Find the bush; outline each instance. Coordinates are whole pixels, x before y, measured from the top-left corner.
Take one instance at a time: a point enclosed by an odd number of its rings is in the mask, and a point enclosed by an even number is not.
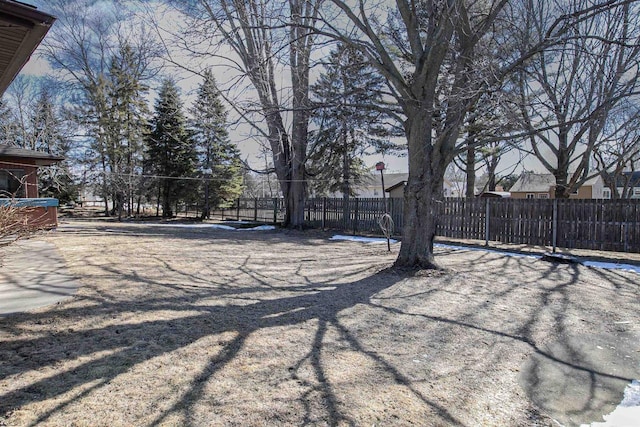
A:
[[[0,206],[0,246],[5,246],[10,244],[21,238],[28,236],[41,229],[41,227],[34,224],[29,215],[33,208],[27,207],[20,207],[9,204],[4,206]]]

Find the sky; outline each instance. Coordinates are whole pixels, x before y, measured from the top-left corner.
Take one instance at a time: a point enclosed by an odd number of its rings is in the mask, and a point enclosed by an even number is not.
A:
[[[195,91],[201,80],[198,75],[186,70],[186,68],[201,70],[211,66],[213,72],[221,86],[230,85],[236,80],[237,76],[228,64],[221,63],[221,58],[198,59],[197,65],[177,49],[173,48],[170,52],[173,62],[179,66],[168,64],[163,73],[174,78],[181,89],[185,106],[189,106],[195,98]],[[251,135],[251,126],[244,124],[238,124],[229,127],[230,137],[238,146],[244,159],[255,169],[260,169],[264,167],[265,161],[260,145]],[[408,163],[406,155],[386,155],[371,153],[362,157],[366,164],[373,169],[376,163],[381,161],[385,163],[387,172],[408,172]],[[163,35],[168,42],[171,32],[177,32],[184,23],[179,14],[172,12],[167,12],[158,7],[153,10],[154,18],[159,24]],[[538,161],[531,157],[526,158],[521,162],[518,154],[514,152],[505,156],[498,170],[505,174],[512,172],[514,164],[520,164],[516,168],[516,173],[524,169],[542,172],[542,168]],[[39,57],[37,50],[23,70],[22,74],[43,75],[51,71],[47,61]],[[46,1],[38,0],[29,1],[47,13]],[[221,56],[233,60],[234,54],[229,50],[222,51]],[[152,89],[149,96],[149,105],[153,105],[155,98],[155,93]],[[280,85],[286,87],[286,73],[282,73]],[[320,70],[312,70],[312,77],[318,74]]]

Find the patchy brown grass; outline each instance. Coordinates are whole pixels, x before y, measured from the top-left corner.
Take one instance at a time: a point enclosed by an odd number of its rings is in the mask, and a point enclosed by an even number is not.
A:
[[[0,425],[113,426],[409,425],[522,426],[551,424],[519,384],[520,369],[533,353],[545,355],[545,344],[595,330],[614,333],[638,324],[616,324],[636,315],[638,306],[637,274],[597,270],[575,265],[557,265],[492,253],[438,249],[438,259],[447,271],[413,275],[389,269],[396,255],[386,253],[386,245],[328,241],[326,234],[315,232],[239,232],[158,228],[147,225],[98,222],[70,222],[50,238],[62,251],[70,269],[84,284],[76,297],[52,307],[0,319]]]

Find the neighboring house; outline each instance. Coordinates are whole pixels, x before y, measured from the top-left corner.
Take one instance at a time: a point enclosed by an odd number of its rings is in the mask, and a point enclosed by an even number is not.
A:
[[[0,145],[0,193],[4,198],[0,198],[0,205],[8,205],[29,207],[29,218],[31,222],[41,226],[55,226],[57,222],[57,199],[38,199],[37,180],[37,168],[55,163],[63,158],[30,150],[25,150],[5,145]],[[42,40],[55,20],[52,16],[39,11],[34,7],[21,2],[10,0],[0,0],[0,98],[4,92],[28,60],[33,52]]]
[[[444,197],[459,198],[466,197],[466,192],[467,184],[466,180],[450,180],[445,178],[443,185],[443,191]],[[474,187],[474,195],[478,195],[479,191],[477,187]]]
[[[623,196],[627,198],[638,199],[640,198],[640,171],[634,171],[632,172],[623,172],[622,175],[616,178],[616,184],[618,195]],[[604,191],[603,198],[608,199],[612,199],[611,190],[605,187]],[[624,195],[626,190],[626,196]]]
[[[443,183],[443,193],[444,197],[465,197],[466,186],[466,182],[462,181],[452,181],[445,179]],[[392,174],[395,175],[403,175],[399,181],[395,176],[396,183],[389,185],[387,183],[387,178],[385,174],[385,190],[391,198],[400,198],[404,197],[404,188],[406,185],[408,178],[408,174]],[[377,198],[381,196],[373,196]]]
[[[57,209],[58,203],[57,199],[40,199],[38,193],[37,168],[44,166],[49,166],[65,159],[64,158],[41,152],[23,149],[6,145],[0,143],[0,206],[10,203],[20,206],[26,206],[31,207],[29,214],[32,222],[38,225],[55,227],[57,223]]]
[[[361,183],[354,185],[353,190],[358,198],[383,198],[382,189],[382,182],[380,172],[374,172],[369,175],[363,177]],[[401,183],[406,183],[408,177],[408,173],[384,173],[384,185],[386,192],[391,187],[393,187]],[[342,193],[339,193],[330,195],[330,197],[342,197]],[[401,195],[399,196],[390,196],[393,197],[404,197]]]
[[[406,179],[401,181],[400,181],[395,184],[391,186],[389,186],[384,190],[388,193],[388,197],[393,198],[403,198],[404,196],[404,189],[406,185],[407,181]]]
[[[555,197],[555,177],[551,174],[538,174],[530,172],[524,172],[510,189],[511,198],[530,198],[547,199]],[[598,175],[586,181],[586,182],[569,196],[573,199],[602,199],[604,196],[604,183],[601,176]]]

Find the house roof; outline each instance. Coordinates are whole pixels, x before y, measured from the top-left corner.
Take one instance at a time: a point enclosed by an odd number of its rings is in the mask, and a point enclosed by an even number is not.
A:
[[[625,187],[627,184],[631,187],[636,187],[640,186],[640,171],[635,171],[631,172],[623,172],[622,176],[617,176],[616,183],[616,187]]]
[[[390,192],[396,189],[397,188],[403,188],[405,185],[407,181],[405,180],[403,180],[385,189],[386,192]]]
[[[488,198],[510,198],[511,194],[510,192],[500,191],[485,191],[478,195],[477,197]]]
[[[524,172],[510,189],[510,192],[528,192],[532,193],[539,192],[548,192],[551,188],[556,186],[556,181],[554,175],[550,174],[538,174],[530,172]],[[593,186],[597,181],[601,179],[601,175],[594,175],[583,183],[582,186]]]
[[[58,156],[43,152],[25,149],[20,148],[4,144],[0,144],[0,161],[4,158],[15,158],[32,159],[36,160],[36,164],[40,166],[47,166],[58,162],[64,160],[64,157]]]
[[[389,173],[384,175],[385,191],[389,191],[393,187],[397,187],[401,183],[408,181],[408,173]],[[365,186],[370,187],[381,188],[382,185],[381,180],[381,176],[379,172],[375,172],[363,178],[361,184],[358,186]]]
[[[524,172],[518,179],[511,188],[509,192],[548,192],[551,187],[555,186],[555,177],[550,174],[537,174],[528,172]]]
[[[34,7],[24,3],[12,0],[0,0],[0,95],[2,95],[18,73],[29,59],[48,31],[55,20],[53,16],[39,11]]]

